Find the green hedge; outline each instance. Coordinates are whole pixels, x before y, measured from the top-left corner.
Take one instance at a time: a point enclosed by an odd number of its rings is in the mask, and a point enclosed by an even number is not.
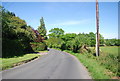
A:
[[[47,45],[45,43],[39,42],[32,42],[30,43],[33,50],[36,51],[40,51],[47,50]]]
[[[18,40],[12,40],[6,39],[2,39],[2,57],[4,58],[9,57],[7,58],[11,57],[24,55],[26,53],[33,52],[33,51],[29,43],[30,42],[25,42]]]

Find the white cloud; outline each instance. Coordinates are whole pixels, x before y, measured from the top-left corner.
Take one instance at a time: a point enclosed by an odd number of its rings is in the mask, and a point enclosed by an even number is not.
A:
[[[88,19],[84,19],[86,20],[71,20],[67,21],[54,24],[49,24],[53,26],[57,26],[61,25],[59,26],[63,25],[67,26],[72,25],[79,25],[77,24],[81,25],[79,24],[85,24],[90,22],[90,20]]]

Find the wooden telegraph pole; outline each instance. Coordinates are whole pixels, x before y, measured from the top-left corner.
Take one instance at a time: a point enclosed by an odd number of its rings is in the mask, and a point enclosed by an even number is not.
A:
[[[96,35],[96,56],[99,56],[100,55],[99,50],[99,38],[100,40],[99,31],[99,11],[98,0],[96,0],[96,32],[97,30]]]

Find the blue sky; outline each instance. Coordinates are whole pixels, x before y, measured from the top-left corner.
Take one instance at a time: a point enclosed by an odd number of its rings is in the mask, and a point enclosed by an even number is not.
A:
[[[48,31],[53,28],[57,28],[55,27],[61,28],[67,33],[83,33],[96,32],[96,21],[95,21],[96,16],[95,11],[95,2],[5,2],[1,4],[8,10],[15,13],[18,16],[22,19],[24,19],[27,23],[27,24],[31,26],[35,29],[37,29],[40,24],[40,18],[43,17],[46,25],[47,31]],[[116,2],[101,2],[99,3],[100,27],[100,33],[106,38],[118,38],[118,3]]]

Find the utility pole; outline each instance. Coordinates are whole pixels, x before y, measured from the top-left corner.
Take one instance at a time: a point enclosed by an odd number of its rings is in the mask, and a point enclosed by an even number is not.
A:
[[[96,56],[99,56],[100,55],[99,50],[99,38],[100,40],[99,31],[99,9],[98,0],[96,0],[96,32],[97,30],[96,35]]]

